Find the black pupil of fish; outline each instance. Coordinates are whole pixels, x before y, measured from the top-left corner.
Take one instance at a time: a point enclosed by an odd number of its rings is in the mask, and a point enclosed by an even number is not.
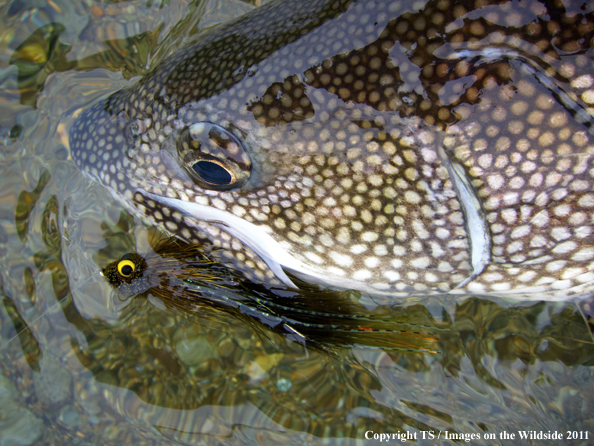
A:
[[[232,181],[232,177],[226,169],[215,163],[208,161],[199,161],[192,166],[195,172],[205,181],[212,184],[221,185],[229,185]]]
[[[129,265],[125,265],[121,268],[121,272],[124,276],[128,276],[132,274],[133,272],[133,268]]]

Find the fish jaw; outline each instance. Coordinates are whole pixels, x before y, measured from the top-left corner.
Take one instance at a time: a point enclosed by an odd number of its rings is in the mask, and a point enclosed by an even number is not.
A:
[[[151,194],[146,194],[147,198],[155,200],[189,215],[197,220],[206,222],[237,238],[259,255],[261,259],[265,262],[280,281],[290,288],[297,288],[281,267],[290,268],[297,271],[305,270],[305,266],[295,258],[289,255],[283,247],[260,227],[252,224],[232,214],[209,206],[205,206],[194,202],[188,202],[173,198],[169,198]]]

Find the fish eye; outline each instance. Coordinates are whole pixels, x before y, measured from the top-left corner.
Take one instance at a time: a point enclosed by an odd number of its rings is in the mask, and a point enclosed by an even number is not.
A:
[[[135,264],[130,260],[122,260],[118,263],[117,268],[120,275],[126,278],[130,277],[134,272],[136,268]]]
[[[226,186],[232,184],[234,177],[232,173],[225,167],[213,161],[201,160],[192,165],[192,169],[206,182],[213,185]]]
[[[251,162],[247,153],[239,139],[233,133],[218,125],[207,122],[200,122],[184,128],[178,137],[177,148],[180,162],[194,182],[205,189],[224,190],[238,188],[244,185],[250,177],[251,169]]]

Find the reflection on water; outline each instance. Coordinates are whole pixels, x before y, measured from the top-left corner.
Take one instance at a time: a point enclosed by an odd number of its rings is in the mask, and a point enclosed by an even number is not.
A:
[[[3,355],[13,361],[3,363],[2,369],[28,397],[10,402],[40,419],[62,436],[82,432],[88,440],[103,443],[106,430],[119,439],[121,435],[145,435],[148,426],[156,427],[161,436],[182,441],[216,441],[230,435],[266,444],[280,434],[295,441],[315,441],[315,437],[362,438],[365,431],[440,430],[475,432],[520,429],[528,425],[536,429],[586,429],[589,422],[584,415],[591,402],[581,383],[590,382],[594,348],[583,317],[575,305],[543,302],[512,306],[473,297],[460,302],[436,299],[375,310],[376,320],[365,323],[396,327],[413,326],[437,340],[435,351],[368,348],[365,338],[347,338],[329,331],[326,344],[322,332],[299,327],[315,343],[308,348],[286,330],[274,330],[238,312],[205,305],[174,312],[148,297],[129,300],[115,322],[82,316],[74,300],[64,258],[59,199],[40,190],[48,180],[44,171],[35,191],[20,193],[19,210],[31,202],[30,217],[19,224],[27,226],[37,222],[41,249],[31,256],[35,268],[21,268],[23,279],[11,280],[27,291],[21,299],[4,289],[2,320]],[[134,247],[135,222],[123,213],[112,227],[103,222],[104,247],[92,254],[100,263],[116,260]],[[172,291],[176,278],[170,265],[159,278],[162,289]],[[327,293],[322,298],[349,301],[346,297]],[[45,295],[40,296],[32,277],[36,277]],[[338,347],[340,339],[354,348]],[[153,294],[166,301],[162,290]],[[150,241],[156,236],[145,233]],[[350,302],[352,312],[357,302]],[[360,306],[357,315],[366,311]]]
[[[589,431],[594,436],[592,397],[594,344],[583,315],[574,303],[515,303],[471,297],[461,300],[438,297],[407,301],[395,306],[379,301],[372,307],[356,293],[335,293],[306,288],[299,296],[256,288],[208,263],[208,253],[179,245],[180,250],[127,214],[101,188],[84,181],[64,155],[64,125],[58,109],[67,115],[86,103],[85,95],[109,90],[122,81],[112,74],[74,73],[69,67],[98,66],[119,70],[127,64],[130,75],[141,72],[159,39],[147,29],[119,36],[145,46],[137,65],[117,60],[113,46],[93,52],[72,41],[69,25],[60,30],[57,10],[43,1],[44,7],[10,9],[27,27],[43,16],[44,23],[6,48],[1,59],[3,110],[11,110],[1,118],[3,149],[1,156],[0,221],[1,295],[0,328],[0,437],[5,444],[171,444],[173,440],[187,444],[270,444],[274,441],[298,444],[354,444],[363,440],[367,431],[382,432],[444,430],[479,434],[521,430]],[[115,292],[98,272],[133,251],[147,259],[148,286],[133,293]],[[163,11],[162,30],[173,30],[173,41],[182,43],[184,21],[176,25],[180,6],[148,5],[146,11]],[[94,22],[109,16],[108,7],[141,8],[139,2],[121,2],[110,6],[99,2],[87,11],[84,36],[90,37]],[[54,3],[72,19],[82,16],[78,9],[65,1]],[[197,3],[189,16],[196,24],[209,7],[209,2]],[[50,66],[69,70],[56,76]],[[49,64],[57,56],[64,64]],[[74,47],[66,54],[64,44]]]

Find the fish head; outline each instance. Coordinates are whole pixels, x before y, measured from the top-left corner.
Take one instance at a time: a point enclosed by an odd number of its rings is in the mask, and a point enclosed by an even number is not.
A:
[[[212,240],[236,267],[250,270],[250,278],[296,286],[287,273],[303,279],[346,288],[395,295],[454,292],[535,294],[572,290],[580,293],[594,281],[591,209],[594,205],[592,126],[592,54],[586,52],[593,33],[592,10],[558,16],[581,24],[563,35],[540,26],[540,39],[517,37],[520,29],[535,27],[545,10],[512,12],[493,1],[489,11],[448,7],[449,2],[429,2],[419,11],[408,11],[389,2],[308,1],[268,4],[232,24],[214,30],[199,41],[177,52],[134,85],[100,101],[80,115],[70,132],[71,155],[82,172],[105,185],[127,207],[182,239]],[[490,11],[493,24],[486,28],[484,14]]]

